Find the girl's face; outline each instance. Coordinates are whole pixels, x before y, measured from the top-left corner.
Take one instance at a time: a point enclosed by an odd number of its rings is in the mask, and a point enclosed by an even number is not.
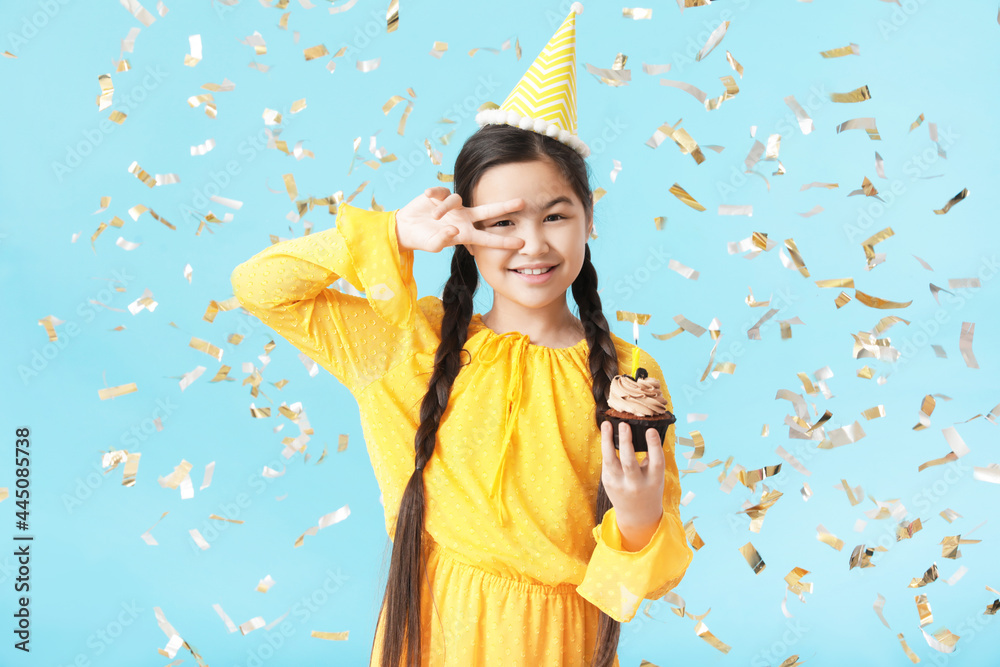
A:
[[[473,202],[465,203],[466,207],[518,198],[525,202],[521,209],[504,215],[476,222],[475,227],[499,235],[508,235],[523,239],[524,243],[520,248],[513,250],[468,245],[468,250],[474,257],[481,275],[494,290],[495,298],[502,297],[529,309],[543,307],[558,299],[563,299],[582,268],[585,254],[585,245],[592,231],[592,219],[587,219],[582,202],[552,161],[510,163],[492,167],[481,177],[473,191]],[[537,266],[553,267],[547,275],[529,276],[516,273],[514,269]]]

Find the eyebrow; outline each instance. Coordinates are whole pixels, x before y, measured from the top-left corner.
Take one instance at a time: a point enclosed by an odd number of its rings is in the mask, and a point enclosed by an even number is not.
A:
[[[567,196],[563,195],[557,197],[537,210],[546,210],[560,203],[564,203],[572,205],[572,201]],[[501,218],[523,214],[524,209],[520,209],[519,211],[515,211],[510,213],[496,216],[493,218]]]
[[[571,200],[565,196],[559,196],[548,203],[544,206],[542,210],[544,210],[552,207],[559,203],[563,203],[572,204]]]

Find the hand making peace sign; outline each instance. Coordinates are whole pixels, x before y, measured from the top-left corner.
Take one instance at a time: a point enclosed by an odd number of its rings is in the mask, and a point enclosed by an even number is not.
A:
[[[419,250],[436,253],[447,247],[462,244],[516,250],[524,244],[524,240],[513,236],[495,234],[476,228],[473,223],[524,208],[524,201],[520,198],[499,202],[488,203],[469,208],[463,207],[461,197],[457,193],[451,194],[446,187],[431,187],[396,212],[397,239],[400,251]]]

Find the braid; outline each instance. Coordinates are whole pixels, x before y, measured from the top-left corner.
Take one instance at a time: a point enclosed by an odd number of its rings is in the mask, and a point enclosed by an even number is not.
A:
[[[592,378],[592,388],[595,404],[595,421],[599,431],[601,424],[600,413],[608,408],[606,400],[614,376],[618,374],[618,361],[617,352],[611,337],[608,323],[603,313],[600,296],[597,291],[598,277],[591,259],[589,244],[585,248],[584,262],[581,271],[572,285],[573,296],[578,305],[580,317],[589,347],[589,367]],[[591,664],[592,667],[609,667],[614,664],[620,633],[620,623],[601,611],[599,617],[597,640]],[[599,485],[596,506],[596,524],[600,523],[612,504],[606,492],[602,479]]]
[[[387,584],[381,608],[386,612],[384,641],[379,665],[383,667],[398,667],[405,651],[408,667],[418,667],[421,657],[421,569],[426,573],[422,560],[425,505],[423,470],[432,455],[441,418],[447,407],[453,385],[461,366],[461,352],[466,341],[474,307],[473,297],[478,285],[478,271],[473,257],[463,245],[456,245],[451,264],[451,273],[443,292],[444,311],[441,323],[440,339],[428,390],[423,399],[420,410],[420,424],[414,437],[415,469],[402,495],[396,525]]]

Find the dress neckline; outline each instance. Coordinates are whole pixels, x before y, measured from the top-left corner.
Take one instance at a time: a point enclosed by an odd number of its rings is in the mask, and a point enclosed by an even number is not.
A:
[[[576,351],[589,349],[586,337],[572,345],[567,347],[552,347],[536,344],[529,342],[527,345],[528,349],[542,350],[557,353],[571,353]],[[486,332],[486,338],[506,336],[512,334],[516,334],[521,337],[527,337],[527,335],[516,332],[508,332],[505,334],[499,334],[490,328],[483,322],[481,313],[474,313],[471,323],[474,328],[481,329]]]

